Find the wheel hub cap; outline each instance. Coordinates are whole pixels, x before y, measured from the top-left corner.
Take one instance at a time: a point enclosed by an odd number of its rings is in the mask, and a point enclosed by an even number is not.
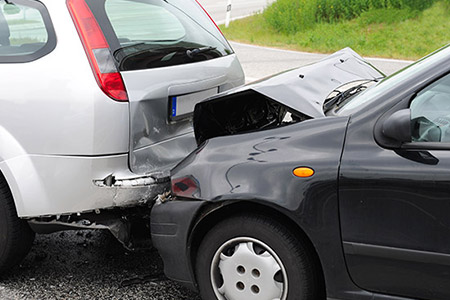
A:
[[[261,242],[251,238],[239,238],[225,243],[216,253],[213,260],[212,270],[213,286],[215,292],[218,299],[225,300],[249,300],[253,299],[262,300],[278,300],[285,299],[285,290],[287,289],[286,272],[281,262],[274,252],[267,246]]]

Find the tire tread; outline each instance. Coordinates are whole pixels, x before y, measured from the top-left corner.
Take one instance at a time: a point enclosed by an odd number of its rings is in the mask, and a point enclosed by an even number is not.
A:
[[[11,268],[20,263],[29,251],[33,243],[35,234],[31,229],[26,221],[18,218],[12,194],[4,177],[0,173],[0,208],[4,213],[6,217],[4,221],[6,228],[0,228],[0,232],[6,235],[6,243],[0,246],[3,249],[0,249],[0,265],[0,276],[8,272]]]

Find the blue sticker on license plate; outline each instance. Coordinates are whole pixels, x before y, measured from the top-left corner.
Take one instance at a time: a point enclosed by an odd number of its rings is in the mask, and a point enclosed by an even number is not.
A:
[[[176,117],[177,113],[177,97],[172,97],[171,110],[171,115],[172,117]]]
[[[219,91],[219,87],[192,93],[174,96],[169,96],[169,109],[168,113],[170,121],[176,121],[189,118],[192,116],[195,106],[197,103],[217,94]]]

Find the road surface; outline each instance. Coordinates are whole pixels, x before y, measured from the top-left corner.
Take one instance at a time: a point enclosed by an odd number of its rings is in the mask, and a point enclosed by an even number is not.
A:
[[[246,77],[247,82],[249,82],[281,72],[290,69],[306,65],[317,61],[327,56],[327,54],[321,54],[301,52],[277,49],[231,42],[231,44],[237,55],[243,67]],[[367,58],[365,59],[386,74],[391,74],[411,63],[411,61],[395,60],[376,58]]]

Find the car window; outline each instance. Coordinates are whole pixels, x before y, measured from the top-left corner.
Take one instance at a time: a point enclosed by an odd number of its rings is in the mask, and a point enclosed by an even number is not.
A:
[[[449,74],[429,86],[417,94],[417,95],[410,104],[411,112],[412,142],[441,142],[450,143],[450,74]]]
[[[181,39],[185,36],[186,32],[183,26],[177,18],[165,8],[160,6],[146,3],[118,0],[106,0],[105,5],[106,13],[118,38],[120,43],[125,45],[131,41],[153,41],[166,42],[175,41]]]
[[[173,0],[169,1],[155,0],[86,0],[103,32],[108,42],[112,54],[120,71],[129,71],[155,68],[200,62],[225,56],[234,53],[228,43],[201,7],[194,0]]]
[[[21,0],[12,0],[10,1],[0,0],[0,62],[25,62],[34,60],[47,54],[52,50],[56,44],[56,40],[47,11],[43,5],[39,1]]]

